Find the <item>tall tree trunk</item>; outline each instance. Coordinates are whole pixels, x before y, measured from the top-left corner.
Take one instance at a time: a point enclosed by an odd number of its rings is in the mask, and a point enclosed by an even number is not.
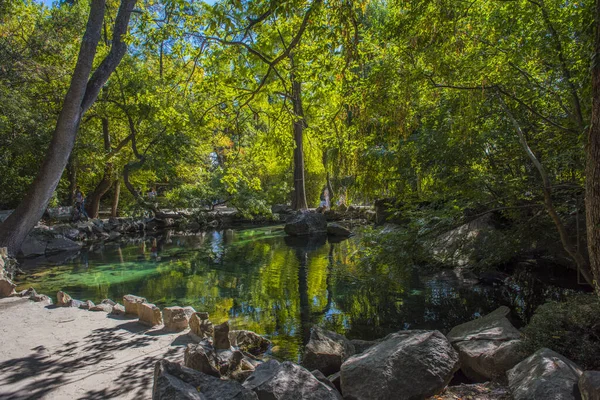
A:
[[[111,217],[117,217],[119,200],[120,194],[120,179],[117,179],[114,184],[113,193],[113,197],[111,209]]]
[[[92,0],[88,19],[74,72],[58,118],[53,137],[39,172],[24,198],[14,211],[0,227],[0,247],[7,247],[10,254],[17,254],[23,241],[42,216],[62,176],[75,142],[77,132],[82,116],[94,103],[101,89],[124,55],[127,47],[121,37],[126,34],[131,12],[137,0],[122,0],[114,25],[111,50],[90,78],[97,46],[100,39],[105,7],[105,0]]]
[[[69,159],[68,163],[67,172],[68,170],[69,190],[68,197],[66,203],[68,205],[73,205],[75,200],[74,195],[75,197],[75,193],[77,186],[77,160],[76,155],[72,153]]]
[[[600,0],[596,0],[595,13],[595,23],[596,27],[595,38],[595,42],[591,68],[592,74],[592,113],[591,124],[588,135],[586,169],[586,213],[587,239],[590,264],[594,280],[594,287],[597,293],[600,297]]]
[[[294,66],[293,57],[290,56],[292,67],[291,77],[292,89],[292,100],[294,117],[293,130],[295,144],[294,155],[294,196],[292,200],[292,208],[295,210],[304,210],[308,208],[306,197],[305,186],[304,156],[303,149],[303,132],[306,124],[303,111],[301,93],[301,83],[296,77],[294,71]]]

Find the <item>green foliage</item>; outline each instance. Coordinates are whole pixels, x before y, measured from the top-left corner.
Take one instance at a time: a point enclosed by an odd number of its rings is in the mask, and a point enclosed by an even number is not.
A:
[[[524,345],[526,350],[531,353],[542,347],[547,347],[567,357],[586,370],[594,370],[600,368],[600,325],[597,320],[600,313],[600,301],[594,295],[576,295],[563,302],[549,302],[539,307],[529,324],[524,330],[525,338]]]

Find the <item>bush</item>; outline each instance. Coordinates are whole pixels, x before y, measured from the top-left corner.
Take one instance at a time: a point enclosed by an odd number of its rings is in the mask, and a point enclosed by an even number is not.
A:
[[[600,369],[600,298],[591,295],[578,295],[571,297],[566,302],[550,302],[543,305],[538,308],[530,323],[523,331],[526,337],[524,344],[526,350],[531,353],[542,347],[547,347],[567,357],[585,369]]]

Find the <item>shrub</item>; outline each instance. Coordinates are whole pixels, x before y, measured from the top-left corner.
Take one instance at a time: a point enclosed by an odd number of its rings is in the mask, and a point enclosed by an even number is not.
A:
[[[538,308],[530,323],[523,331],[526,337],[524,344],[526,350],[531,353],[542,347],[547,347],[565,356],[575,362],[584,369],[600,369],[600,299],[592,294],[586,295],[581,294],[570,297],[564,302],[550,302],[543,305]]]

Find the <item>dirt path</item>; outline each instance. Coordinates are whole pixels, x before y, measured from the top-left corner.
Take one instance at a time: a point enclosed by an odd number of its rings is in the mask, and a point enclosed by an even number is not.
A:
[[[72,308],[52,308],[20,298],[0,299],[0,400],[25,399],[150,399],[154,364],[160,357],[182,362],[185,345],[191,341],[186,331],[175,333],[164,332],[161,327],[151,329],[138,323],[137,319],[117,318],[109,317],[105,312],[93,312]]]

